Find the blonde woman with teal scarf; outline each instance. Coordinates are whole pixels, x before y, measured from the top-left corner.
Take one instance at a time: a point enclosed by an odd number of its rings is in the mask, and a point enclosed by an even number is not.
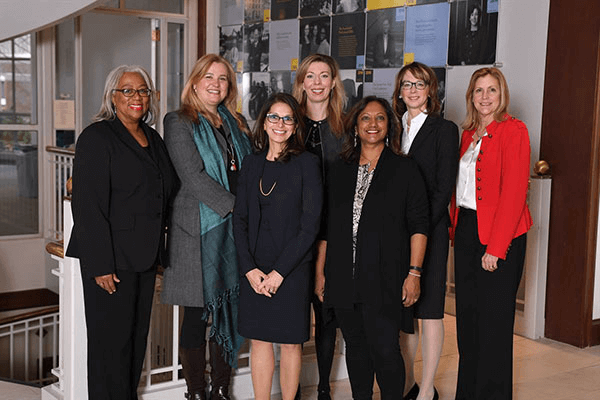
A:
[[[182,92],[180,110],[167,114],[164,121],[166,145],[182,185],[174,200],[168,240],[169,263],[164,274],[163,302],[185,306],[180,338],[180,357],[187,386],[186,399],[201,400],[207,399],[205,374],[206,335],[208,316],[213,317],[209,336],[209,347],[211,370],[210,400],[228,400],[231,369],[237,365],[237,353],[243,340],[237,332],[237,318],[239,287],[236,253],[232,230],[232,215],[239,171],[244,157],[251,152],[247,126],[244,119],[236,111],[237,88],[234,70],[224,58],[214,54],[208,54],[197,60]]]

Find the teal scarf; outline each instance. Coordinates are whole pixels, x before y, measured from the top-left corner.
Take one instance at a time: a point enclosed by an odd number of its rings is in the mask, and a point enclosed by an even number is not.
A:
[[[223,218],[206,205],[200,201],[201,247],[201,256],[205,310],[204,319],[212,315],[212,325],[209,336],[223,347],[226,360],[233,368],[237,368],[237,354],[244,339],[238,334],[237,328],[239,293],[239,276],[236,251],[233,234],[233,223],[231,213]],[[199,123],[194,125],[194,141],[201,157],[207,174],[226,189],[229,190],[226,166],[223,160],[221,151],[210,124],[203,116],[199,114]],[[248,138],[238,127],[237,122],[225,106],[219,104],[218,111],[224,124],[228,126],[240,167],[243,158],[251,152],[251,146]]]

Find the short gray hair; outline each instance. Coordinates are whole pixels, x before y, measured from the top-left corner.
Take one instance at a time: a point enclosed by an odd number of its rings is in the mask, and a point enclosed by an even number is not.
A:
[[[111,120],[117,117],[112,101],[113,90],[118,88],[119,81],[125,73],[129,72],[138,73],[144,80],[147,86],[151,91],[149,98],[149,107],[148,112],[143,116],[143,121],[150,125],[155,124],[159,111],[159,107],[155,88],[151,78],[147,71],[142,67],[138,65],[122,65],[113,69],[108,75],[106,79],[100,110],[93,118],[94,122],[105,120]]]

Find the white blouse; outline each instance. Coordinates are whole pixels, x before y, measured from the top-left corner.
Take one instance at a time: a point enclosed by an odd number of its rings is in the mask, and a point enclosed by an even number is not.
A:
[[[460,160],[457,181],[456,198],[457,206],[475,210],[477,209],[476,200],[476,163],[481,145],[481,140],[471,143]],[[485,131],[483,136],[487,136],[487,131]]]
[[[402,151],[404,154],[408,154],[411,146],[417,134],[427,118],[427,114],[424,112],[422,112],[412,119],[411,122],[410,129],[408,129],[408,111],[406,111],[402,118],[403,131],[402,144]]]

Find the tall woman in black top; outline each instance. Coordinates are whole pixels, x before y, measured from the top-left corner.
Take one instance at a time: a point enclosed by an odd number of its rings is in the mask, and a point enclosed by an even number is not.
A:
[[[321,161],[321,170],[323,182],[327,182],[327,173],[331,165],[342,149],[342,134],[343,130],[342,111],[346,99],[343,86],[340,78],[338,64],[332,57],[321,54],[313,54],[304,59],[297,71],[293,89],[293,94],[300,104],[300,109],[305,118],[307,133],[305,139],[306,149],[319,157]],[[313,308],[315,312],[315,342],[319,375],[318,392],[318,400],[331,400],[329,380],[334,356],[337,324],[332,311],[326,318],[323,314],[323,293],[325,281],[324,272],[324,263],[327,243],[325,239],[325,232],[326,210],[324,206],[321,229],[316,246],[317,254],[315,271],[314,292],[312,298]]]

